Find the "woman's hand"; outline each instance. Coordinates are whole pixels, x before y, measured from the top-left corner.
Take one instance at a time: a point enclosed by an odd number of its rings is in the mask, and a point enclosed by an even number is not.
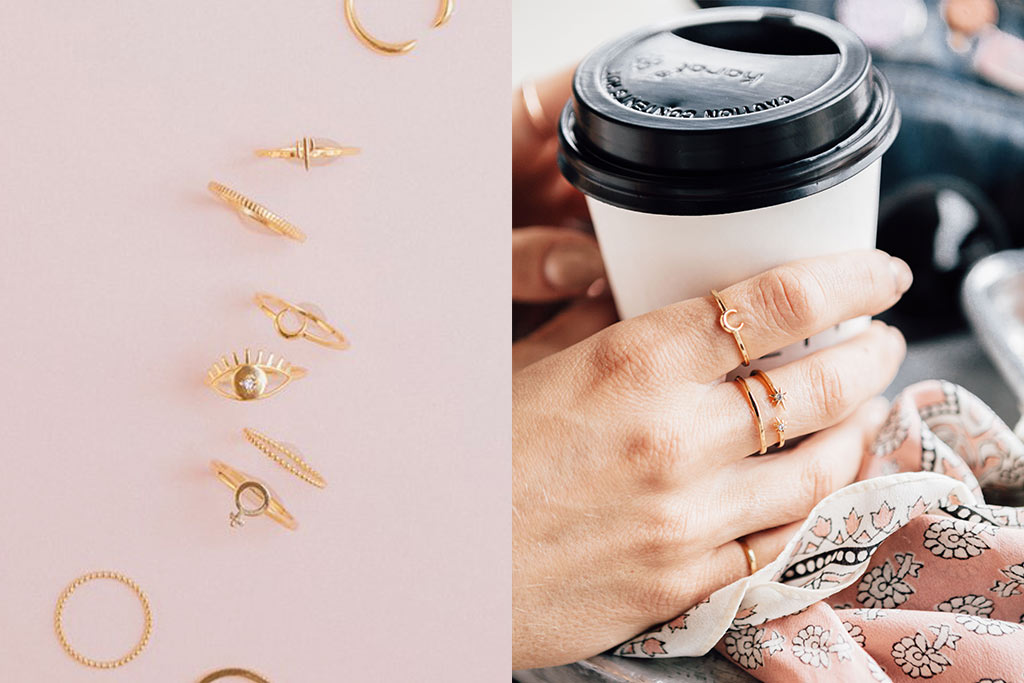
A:
[[[866,440],[872,437],[884,416],[884,403],[869,402],[891,382],[906,350],[900,332],[877,321],[857,337],[769,372],[773,381],[785,393],[788,436],[821,432],[780,454],[747,458],[759,449],[758,433],[744,395],[736,384],[720,378],[740,363],[734,339],[718,326],[720,312],[711,296],[679,303],[609,327],[516,373],[513,379],[513,560],[513,665],[520,668],[560,664],[592,656],[657,623],[672,618],[715,590],[747,574],[746,557],[735,539],[745,537],[762,565],[775,558],[798,524],[821,498],[854,480]],[[893,305],[911,284],[907,264],[880,251],[866,251],[802,261],[775,269],[721,291],[725,301],[740,312],[732,321],[744,321],[743,338],[754,359],[856,316],[877,314]],[[764,411],[771,407],[759,382],[749,383]]]

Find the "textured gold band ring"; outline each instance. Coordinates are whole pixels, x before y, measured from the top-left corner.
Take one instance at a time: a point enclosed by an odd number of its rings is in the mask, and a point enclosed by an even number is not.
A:
[[[243,428],[243,434],[250,443],[272,460],[297,477],[318,488],[326,488],[326,482],[322,475],[308,464],[303,458],[279,442],[261,433],[249,428]]]
[[[758,569],[758,564],[756,556],[754,552],[744,538],[740,538],[735,540],[740,546],[744,553],[747,563],[749,575],[753,575]]]
[[[740,334],[740,330],[744,327],[745,322],[741,322],[738,326],[731,323],[729,319],[730,315],[738,315],[738,310],[727,307],[720,294],[712,288],[711,293],[721,311],[719,319],[719,324],[722,329],[732,335],[741,354],[743,366],[749,366],[750,360],[745,344]]]
[[[85,574],[72,581],[59,596],[56,606],[54,620],[56,635],[62,647],[68,655],[78,662],[89,667],[101,669],[111,669],[119,667],[135,659],[145,648],[149,641],[152,629],[152,616],[148,598],[135,581],[119,573],[111,571],[98,571]],[[84,656],[73,648],[67,640],[63,627],[63,611],[68,600],[79,587],[87,582],[100,579],[106,579],[118,581],[129,587],[137,595],[143,608],[144,620],[143,632],[138,642],[129,653],[116,660],[97,660]]]
[[[759,435],[760,449],[759,454],[764,455],[767,451],[767,442],[763,419],[759,406],[746,380],[741,377],[736,377],[734,380],[740,387],[747,401],[751,412],[756,422]]]
[[[246,669],[236,668],[226,668],[211,673],[204,677],[199,683],[211,683],[224,678],[235,677],[244,678],[255,683],[270,683],[267,679],[253,672]]]
[[[234,190],[215,181],[209,181],[208,189],[242,215],[255,221],[272,231],[285,237],[301,242],[306,241],[306,235],[296,226],[287,221],[265,207]]]

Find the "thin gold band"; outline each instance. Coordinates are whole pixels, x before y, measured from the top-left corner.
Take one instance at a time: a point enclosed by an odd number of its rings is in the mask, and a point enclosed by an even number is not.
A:
[[[735,540],[740,546],[744,553],[748,567],[749,575],[753,575],[758,569],[758,562],[755,553],[743,537]]]
[[[274,320],[275,326],[279,334],[286,339],[300,337],[326,347],[342,350],[349,348],[350,344],[344,334],[318,315],[310,311],[269,293],[259,292],[254,295],[254,300],[258,307],[269,317]],[[286,312],[292,312],[303,320],[301,327],[297,330],[286,329],[283,324],[282,318]],[[322,331],[324,335],[314,334],[309,331],[309,322]]]
[[[244,428],[243,433],[245,437],[252,445],[289,472],[310,484],[319,488],[326,488],[326,482],[322,475],[314,469],[301,457],[276,440],[249,428]]]
[[[759,454],[764,455],[767,451],[767,445],[766,434],[763,420],[760,409],[754,396],[751,391],[749,386],[745,379],[741,377],[737,377],[733,380],[740,386],[741,390],[746,398],[751,412],[755,419],[757,425],[760,443],[760,449]]]
[[[779,390],[766,373],[760,370],[755,370],[751,372],[751,376],[759,380],[764,387],[768,395],[769,403],[779,411],[785,411],[785,406],[786,392]],[[777,413],[773,421],[773,426],[777,432],[779,441],[777,446],[780,448],[784,447],[786,439],[786,431],[787,425],[784,419]]]
[[[77,578],[68,585],[58,598],[54,618],[55,631],[60,644],[68,655],[81,664],[89,667],[101,669],[111,669],[119,667],[135,659],[147,646],[152,630],[152,616],[148,598],[136,582],[123,574],[111,571],[97,571],[85,574]],[[95,660],[79,653],[69,643],[64,632],[62,619],[65,605],[75,590],[85,583],[99,579],[108,579],[118,581],[129,587],[139,599],[143,609],[144,617],[143,633],[134,648],[127,655],[115,660]]]
[[[246,669],[236,668],[226,668],[211,673],[204,677],[199,683],[212,683],[223,678],[235,677],[244,678],[255,683],[269,683],[269,681],[260,675]]]
[[[208,189],[242,215],[256,221],[273,232],[303,243],[306,239],[306,235],[297,227],[260,204],[218,182],[210,181],[208,185]]]
[[[740,330],[744,327],[745,322],[741,322],[738,326],[733,326],[729,321],[729,316],[738,314],[738,310],[727,307],[720,294],[713,288],[710,292],[720,309],[719,325],[725,331],[731,334],[734,338],[742,357],[742,364],[749,367],[750,359],[743,340],[740,334]]]
[[[545,112],[534,80],[524,80],[520,86],[520,94],[531,125],[535,132],[542,137],[548,137],[551,132],[551,125]]]
[[[237,491],[240,486],[248,481],[255,481],[254,478],[220,461],[211,460],[210,465],[212,470],[220,480],[233,491]],[[289,530],[295,530],[298,524],[294,517],[289,513],[275,496],[271,495],[267,503],[265,514]]]

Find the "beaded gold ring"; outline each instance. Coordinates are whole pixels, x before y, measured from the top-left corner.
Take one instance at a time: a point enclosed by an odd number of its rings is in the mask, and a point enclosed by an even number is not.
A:
[[[286,470],[306,482],[319,488],[326,488],[326,482],[320,473],[311,467],[303,458],[283,444],[250,428],[244,428],[243,433],[246,439],[255,447]]]
[[[119,667],[135,659],[147,647],[152,631],[152,615],[148,598],[136,582],[120,573],[109,571],[95,571],[83,575],[77,578],[68,585],[58,598],[55,611],[54,622],[56,635],[62,647],[71,658],[83,665],[99,669],[111,669]],[[129,587],[138,597],[143,608],[144,620],[143,632],[138,642],[129,653],[115,660],[96,660],[81,654],[70,645],[63,628],[63,614],[65,606],[70,597],[79,587],[88,581],[106,579],[118,581]]]

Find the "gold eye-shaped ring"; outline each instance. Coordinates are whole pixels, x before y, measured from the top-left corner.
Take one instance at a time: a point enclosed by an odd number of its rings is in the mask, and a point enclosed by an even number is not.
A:
[[[277,393],[293,380],[303,378],[307,373],[306,369],[292,365],[280,357],[275,358],[273,353],[268,354],[261,350],[254,354],[249,349],[245,349],[240,360],[238,353],[232,353],[230,361],[226,355],[215,362],[208,372],[207,383],[212,389],[225,398],[242,401],[264,399]]]
[[[218,460],[211,460],[210,467],[219,480],[232,490],[235,494],[236,512],[229,515],[232,527],[241,525],[242,516],[257,516],[263,514],[290,530],[297,529],[298,523],[282,504],[277,496],[264,484],[246,473],[236,469]],[[243,507],[241,503],[241,495],[250,489],[259,495],[261,500],[260,504],[254,508]]]
[[[397,43],[384,41],[374,37],[363,27],[356,14],[353,0],[344,0],[344,11],[347,22],[352,31],[361,42],[372,50],[381,54],[392,55],[405,54],[412,50],[417,43],[416,39]],[[438,11],[432,24],[432,28],[439,28],[448,22],[454,10],[454,0],[441,0]]]
[[[286,339],[302,338],[326,347],[342,350],[349,348],[349,343],[345,335],[325,320],[318,312],[311,310],[312,304],[295,305],[279,297],[261,291],[254,296],[255,303],[274,323],[276,329],[280,335]],[[287,324],[290,317],[298,325],[291,327]]]

